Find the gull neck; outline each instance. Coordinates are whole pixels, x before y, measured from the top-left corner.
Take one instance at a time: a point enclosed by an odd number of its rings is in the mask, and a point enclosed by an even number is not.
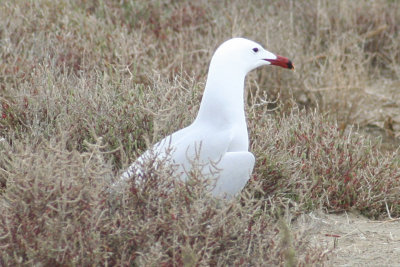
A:
[[[210,65],[208,76],[204,93],[197,118],[196,118],[195,122],[202,123],[214,124],[214,126],[225,128],[237,124],[245,124],[244,101],[244,85],[246,73],[233,65],[225,64],[221,64],[217,61],[212,61]]]

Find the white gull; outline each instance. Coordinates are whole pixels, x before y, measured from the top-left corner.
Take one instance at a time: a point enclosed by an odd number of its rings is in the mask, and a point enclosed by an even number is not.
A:
[[[278,56],[266,50],[258,43],[242,38],[233,38],[220,45],[214,54],[211,61],[204,93],[197,117],[191,125],[176,132],[164,138],[143,154],[122,174],[120,180],[112,185],[115,187],[135,175],[141,176],[142,172],[140,169],[144,162],[155,157],[161,161],[166,159],[176,167],[175,172],[184,180],[188,179],[188,174],[195,164],[200,168],[204,176],[213,176],[217,179],[212,194],[216,196],[233,196],[245,186],[251,175],[255,161],[254,155],[249,150],[249,140],[244,107],[244,87],[246,74],[253,69],[265,65],[275,65],[290,69],[294,68],[292,62],[284,57]]]

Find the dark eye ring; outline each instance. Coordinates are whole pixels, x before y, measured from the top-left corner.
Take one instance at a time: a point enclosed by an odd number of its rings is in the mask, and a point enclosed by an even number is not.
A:
[[[258,52],[260,50],[256,47],[252,49],[254,52]]]

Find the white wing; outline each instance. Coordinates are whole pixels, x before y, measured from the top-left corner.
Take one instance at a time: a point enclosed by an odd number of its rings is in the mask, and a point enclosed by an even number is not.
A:
[[[204,167],[201,173],[205,176],[212,176],[217,172],[219,177],[215,188],[213,192],[215,196],[225,193],[232,195],[238,192],[246,183],[249,178],[254,165],[254,156],[248,151],[228,152],[228,149],[231,145],[234,135],[233,129],[216,129],[211,126],[205,125],[191,125],[168,136],[156,144],[136,160],[121,176],[121,180],[125,181],[131,178],[135,173],[140,176],[141,171],[140,166],[143,166],[146,161],[156,158],[161,161],[167,158],[175,165],[178,166],[177,173],[184,181],[187,177],[187,173],[192,167],[193,162]],[[113,185],[116,186],[119,182]]]

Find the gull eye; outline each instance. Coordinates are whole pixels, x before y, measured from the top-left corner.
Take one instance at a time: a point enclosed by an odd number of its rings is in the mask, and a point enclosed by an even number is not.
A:
[[[256,53],[260,50],[256,47],[252,49],[255,53]]]

